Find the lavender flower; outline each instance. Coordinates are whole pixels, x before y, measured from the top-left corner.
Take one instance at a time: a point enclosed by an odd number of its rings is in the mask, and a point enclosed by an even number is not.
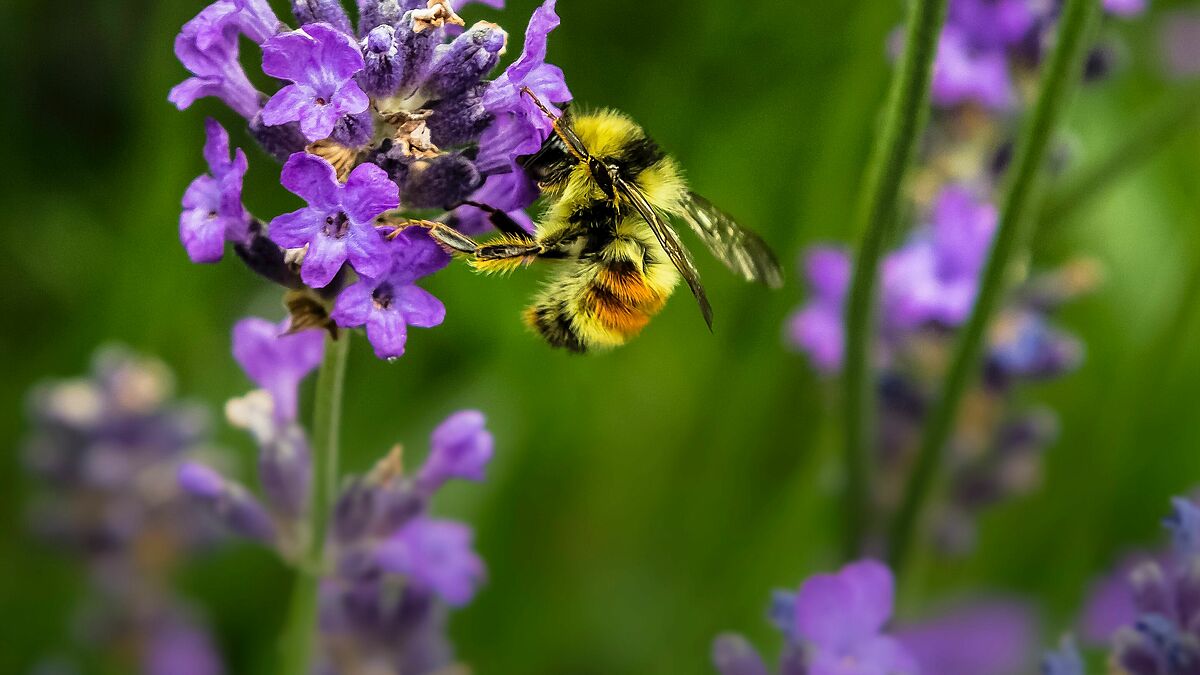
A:
[[[351,37],[326,23],[308,23],[300,29],[274,36],[263,47],[263,71],[268,75],[293,82],[272,96],[262,110],[262,121],[270,127],[297,120],[308,141],[315,141],[328,137],[343,117],[365,112],[371,103],[354,78],[364,67],[363,55]]]
[[[385,276],[393,265],[383,234],[374,227],[376,217],[399,204],[398,189],[381,169],[372,165],[361,165],[352,172],[344,186],[338,182],[333,167],[319,157],[298,152],[289,159],[283,170],[281,181],[285,187],[308,202],[308,207],[275,218],[269,225],[270,237],[283,248],[307,247],[300,274],[306,284],[318,288],[329,285],[347,259],[360,275],[375,278]]]
[[[408,255],[409,242],[391,245],[384,239],[405,223],[404,211],[441,208],[455,224],[476,233],[490,226],[497,213],[533,229],[524,211],[540,193],[518,164],[520,156],[536,151],[551,132],[551,124],[520,89],[526,87],[545,100],[563,103],[571,98],[560,70],[546,62],[547,36],[559,23],[551,0],[538,7],[529,23],[523,54],[495,80],[486,80],[507,45],[507,32],[487,21],[469,27],[446,0],[360,0],[356,28],[338,0],[294,0],[292,10],[302,27],[293,30],[281,23],[264,0],[217,0],[186,25],[176,43],[181,61],[195,76],[172,91],[171,100],[183,109],[202,96],[217,95],[247,119],[250,133],[270,155],[285,161],[280,183],[309,202],[307,208],[275,218],[267,226],[229,204],[239,226],[223,234],[213,220],[226,213],[213,207],[234,189],[189,194],[180,232],[194,260],[217,260],[224,239],[234,239],[239,256],[257,273],[294,291],[289,302],[297,325],[351,328],[364,326],[379,356],[391,359],[403,353],[407,326],[437,326],[445,312],[440,302],[412,283],[445,265],[428,257]],[[237,57],[240,34],[261,45],[263,72],[286,83],[276,92],[262,95],[251,85]],[[237,177],[244,173],[244,157],[237,155]],[[426,235],[405,233],[398,238],[412,240]]]
[[[808,353],[815,367],[824,374],[836,373],[842,366],[844,335],[842,320],[843,306],[849,285],[851,268],[848,255],[840,249],[817,247],[810,250],[806,257],[805,276],[813,290],[813,295],[808,305],[794,314],[789,323],[790,341],[798,348]]]
[[[185,25],[175,42],[175,55],[193,76],[171,90],[169,100],[182,110],[188,108],[197,99],[214,95],[248,120],[253,119],[261,108],[259,93],[250,82],[238,60],[239,52],[236,32],[231,30],[230,16],[241,12],[231,0],[220,0],[208,7]]]
[[[459,479],[481,482],[485,479],[484,472],[493,455],[493,437],[486,431],[484,415],[477,411],[462,411],[448,418],[433,431],[431,450],[417,478],[422,488],[433,493],[450,479]]]
[[[247,167],[247,158],[241,149],[236,149],[231,162],[228,132],[212,118],[206,121],[207,140],[204,149],[204,155],[209,167],[209,173],[196,178],[189,186],[183,198],[184,210],[180,219],[180,237],[191,260],[198,263],[215,262],[222,258],[225,241],[243,243],[249,238],[251,219],[241,201],[242,183]]]
[[[459,523],[420,517],[411,520],[378,547],[376,555],[381,569],[406,576],[411,583],[430,589],[452,606],[460,606],[469,602],[484,574],[483,564],[471,547],[472,534],[469,528]]]

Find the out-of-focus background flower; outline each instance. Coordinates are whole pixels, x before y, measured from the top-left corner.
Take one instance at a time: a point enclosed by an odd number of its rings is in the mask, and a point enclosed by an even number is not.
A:
[[[350,354],[344,469],[361,474],[394,442],[422,457],[429,430],[455,409],[485,410],[497,449],[486,484],[449,486],[439,495],[438,512],[472,522],[490,580],[450,624],[460,657],[482,673],[708,672],[709,643],[722,630],[736,629],[762,645],[776,641],[762,617],[771,587],[793,587],[813,572],[836,569],[839,516],[835,389],[784,343],[784,324],[807,293],[796,263],[804,245],[850,239],[862,168],[891,68],[885,39],[902,18],[902,3],[877,0],[662,3],[562,0],[550,58],[563,67],[578,105],[626,110],[682,163],[694,188],[764,235],[788,267],[789,283],[776,293],[741,283],[693,243],[717,317],[710,336],[684,290],[633,344],[610,354],[582,358],[550,350],[523,328],[518,316],[544,274],[535,268],[506,278],[485,278],[458,264],[427,281],[448,310],[442,327],[411,333],[405,359],[380,364],[359,335]],[[278,214],[301,206],[278,184],[276,163],[255,148],[234,115],[210,98],[180,115],[165,96],[186,75],[171,53],[173,36],[204,2],[57,3],[7,0],[0,9],[5,102],[0,108],[6,171],[0,189],[5,216],[1,287],[0,474],[0,673],[22,673],[70,643],[77,597],[86,582],[78,566],[29,533],[31,481],[19,448],[28,428],[27,393],[38,380],[84,373],[96,345],[114,340],[162,358],[175,371],[177,395],[212,409],[250,387],[229,353],[229,331],[240,316],[280,316],[279,295],[238,264],[194,267],[177,240],[179,201],[188,182],[202,171],[203,115],[218,117],[250,158],[244,199],[255,213]],[[1089,581],[1135,548],[1154,548],[1165,501],[1200,482],[1200,191],[1200,123],[1193,119],[1164,148],[1063,219],[1046,223],[1035,239],[1032,263],[1047,268],[1085,254],[1103,265],[1105,283],[1063,308],[1056,322],[1086,344],[1087,360],[1069,377],[1021,388],[1020,397],[1058,411],[1059,435],[1030,494],[984,512],[973,552],[947,561],[926,558],[911,570],[895,603],[900,621],[925,617],[932,606],[983,590],[1037,602],[1048,643],[1075,623]],[[1125,140],[1170,89],[1189,85],[1176,72],[1195,64],[1196,18],[1179,23],[1176,12],[1197,3],[1153,0],[1147,15],[1101,25],[1112,73],[1079,93],[1063,134],[1069,162],[1060,184]],[[192,558],[178,578],[182,600],[207,614],[231,672],[261,672],[271,661],[290,576],[272,555],[252,547],[226,547]],[[509,29],[511,59],[534,0],[511,0],[502,12],[473,3],[463,16],[495,19]],[[255,450],[245,435],[217,423],[215,439],[251,476]],[[1171,51],[1164,34],[1193,49]]]

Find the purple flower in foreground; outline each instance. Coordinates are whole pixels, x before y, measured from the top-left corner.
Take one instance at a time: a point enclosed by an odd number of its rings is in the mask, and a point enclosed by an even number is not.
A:
[[[321,330],[311,329],[288,334],[290,319],[278,324],[258,318],[245,318],[234,326],[232,351],[236,360],[252,381],[269,392],[273,401],[274,415],[277,422],[284,424],[297,420],[298,384],[321,363],[324,347],[324,336]]]
[[[274,36],[263,47],[263,71],[268,75],[293,82],[276,93],[262,108],[263,123],[272,127],[297,120],[307,140],[316,141],[328,137],[342,117],[364,113],[371,102],[354,78],[364,67],[363,55],[352,38],[326,24],[306,24],[302,29]]]
[[[1034,29],[1044,10],[1040,11],[1036,4],[1027,0],[950,0],[946,23],[962,31],[971,44],[980,47],[999,47],[1020,43]]]
[[[560,68],[546,62],[548,35],[560,24],[555,9],[556,0],[546,0],[532,15],[526,31],[523,51],[519,58],[489,85],[482,98],[483,107],[496,118],[481,136],[478,164],[483,173],[499,173],[508,165],[517,179],[525,176],[514,163],[517,157],[537,152],[544,141],[552,132],[552,124],[528,96],[522,93],[522,88],[527,87],[548,105],[570,101],[571,96]]]
[[[251,217],[242,204],[242,184],[248,165],[245,154],[240,148],[235,150],[231,161],[229,135],[218,122],[210,118],[206,122],[206,141],[203,154],[209,167],[209,173],[198,177],[187,188],[182,203],[184,209],[180,218],[180,238],[191,260],[197,263],[215,262],[222,259],[225,241],[245,242],[249,236]]]
[[[447,481],[455,478],[481,482],[485,477],[484,472],[493,455],[493,438],[486,428],[484,415],[479,411],[469,410],[456,413],[445,420],[433,432],[430,452],[417,477],[423,488],[431,492],[436,490]]]
[[[1034,615],[1028,607],[1017,602],[991,601],[968,605],[938,615],[932,619],[907,625],[894,631],[895,638],[913,655],[923,674],[984,675],[1011,675],[1022,672],[1036,638]]]
[[[795,600],[794,636],[808,647],[808,675],[910,675],[918,672],[916,661],[899,641],[881,632],[891,616],[893,601],[893,579],[889,569],[877,561],[865,560],[846,565],[836,574],[816,575],[803,583]]]
[[[360,280],[347,288],[338,296],[331,318],[340,326],[348,328],[366,325],[367,336],[379,358],[396,358],[404,354],[408,325],[426,328],[439,325],[445,317],[445,307],[436,297],[413,283],[418,279],[440,269],[449,263],[449,256],[422,231],[409,228],[386,245],[395,262],[390,274],[378,278],[363,274]]]
[[[208,96],[218,97],[247,120],[253,119],[260,109],[260,94],[250,82],[238,60],[239,53],[236,30],[230,30],[227,22],[231,10],[237,9],[230,0],[221,0],[206,8],[197,16],[185,24],[175,41],[175,55],[193,76],[173,88],[167,98],[180,109],[186,109],[197,99]]]
[[[375,227],[375,219],[384,212],[397,207],[399,203],[398,188],[379,167],[369,164],[360,165],[351,172],[344,185],[338,182],[333,167],[323,159],[306,153],[295,153],[286,163],[281,174],[281,184],[308,202],[308,207],[275,218],[269,225],[269,237],[283,248],[308,247],[301,269],[301,277],[308,286],[320,288],[329,284],[347,259],[359,275],[378,279],[387,274],[392,265],[386,242]]]
[[[484,565],[472,548],[472,533],[469,527],[460,523],[421,516],[410,521],[377,549],[377,559],[382,568],[390,572],[405,575],[411,583],[431,589],[452,606],[462,606],[470,601],[485,573]]]

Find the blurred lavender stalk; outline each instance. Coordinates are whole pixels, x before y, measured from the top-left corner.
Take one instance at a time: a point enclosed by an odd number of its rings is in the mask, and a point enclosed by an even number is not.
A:
[[[189,505],[174,478],[184,454],[207,448],[209,426],[205,411],[195,406],[173,402],[173,376],[162,363],[113,346],[97,353],[89,377],[41,384],[31,395],[29,407],[33,428],[23,450],[27,466],[43,483],[28,514],[31,529],[83,563],[89,572],[91,597],[78,622],[83,639],[121,662],[121,669],[153,675],[219,675],[223,670],[210,636],[188,607],[170,591],[171,576],[184,559],[211,542],[217,533]]]

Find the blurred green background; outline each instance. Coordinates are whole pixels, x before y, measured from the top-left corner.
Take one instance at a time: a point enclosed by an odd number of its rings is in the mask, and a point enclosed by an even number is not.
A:
[[[741,284],[704,254],[698,256],[716,312],[715,334],[709,335],[683,292],[636,342],[611,354],[582,358],[551,351],[525,331],[517,317],[540,277],[536,269],[504,279],[484,279],[458,264],[426,283],[449,307],[443,327],[411,332],[408,355],[395,364],[379,363],[356,336],[349,373],[345,469],[360,472],[396,441],[422,454],[432,427],[452,410],[474,406],[487,413],[498,447],[487,484],[449,487],[435,510],[473,523],[491,580],[471,606],[456,614],[451,627],[462,656],[482,673],[706,672],[710,641],[720,630],[743,630],[770,652],[779,643],[763,619],[769,591],[836,565],[838,510],[834,391],[782,345],[782,324],[803,293],[793,263],[803,244],[848,238],[860,174],[889,73],[883,42],[901,19],[901,3],[879,0],[651,3],[632,0],[559,0],[562,22],[550,49],[581,105],[617,107],[637,118],[686,167],[693,187],[761,232],[788,264],[790,283],[777,293]],[[180,195],[201,168],[202,118],[212,114],[236,130],[238,119],[210,98],[181,114],[166,102],[167,90],[185,76],[172,54],[173,34],[204,5],[201,1],[72,3],[8,0],[0,8],[5,169],[0,194],[4,210],[0,408],[0,673],[25,673],[36,656],[67,645],[69,612],[81,584],[77,569],[24,534],[22,503],[28,489],[16,450],[23,428],[23,393],[40,378],[82,373],[96,345],[115,340],[163,358],[177,371],[181,394],[218,406],[250,386],[229,356],[229,328],[244,314],[281,317],[279,296],[232,259],[214,267],[190,265],[176,238]],[[988,512],[974,556],[924,567],[907,584],[900,613],[914,616],[937,599],[987,588],[1034,599],[1045,609],[1047,641],[1069,625],[1088,579],[1129,547],[1156,542],[1168,497],[1200,483],[1200,325],[1192,305],[1200,279],[1200,126],[1193,121],[1150,161],[1131,170],[1040,240],[1034,259],[1048,265],[1082,252],[1103,261],[1109,274],[1100,291],[1068,307],[1062,322],[1086,341],[1089,355],[1080,373],[1026,393],[1061,412],[1063,438],[1048,454],[1044,485],[1035,495]],[[268,554],[242,546],[196,562],[181,577],[186,595],[208,610],[233,673],[267,672],[290,578]],[[1138,21],[1104,24],[1103,38],[1123,45],[1117,75],[1081,93],[1069,118],[1076,170],[1118,143],[1170,87],[1161,76],[1158,31],[1171,2],[1156,0],[1154,11]],[[263,217],[296,208],[297,200],[277,185],[277,167],[237,131],[233,141],[250,152],[247,206]],[[496,18],[518,41],[534,0],[511,0],[503,13],[471,6],[466,18]],[[252,466],[249,439],[222,428],[221,441]]]

